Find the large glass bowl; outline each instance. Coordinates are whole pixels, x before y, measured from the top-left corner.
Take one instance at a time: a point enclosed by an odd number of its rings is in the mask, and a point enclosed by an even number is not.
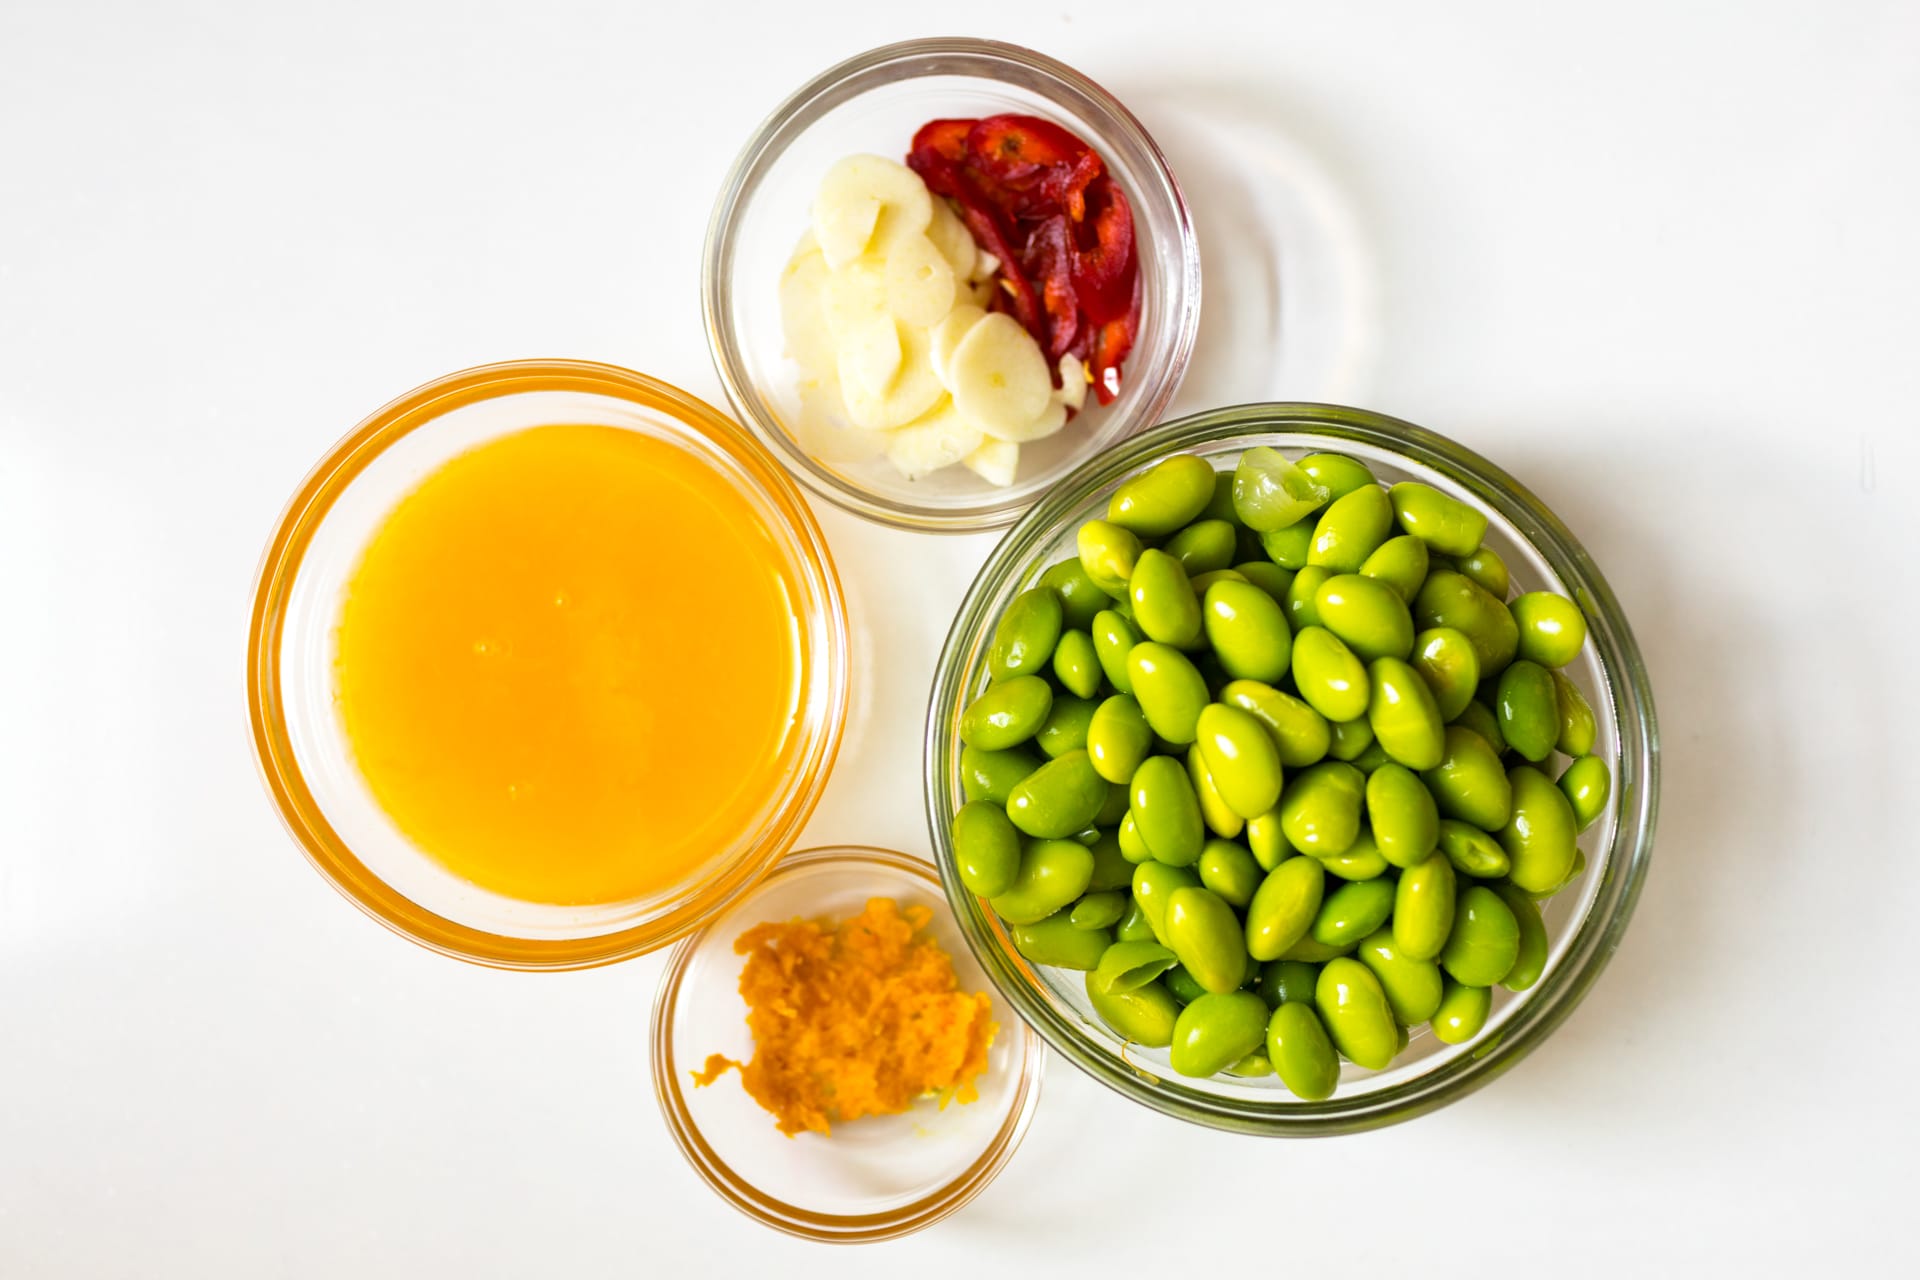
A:
[[[1460,1098],[1512,1066],[1563,1021],[1602,971],[1626,928],[1650,858],[1657,796],[1657,738],[1651,689],[1630,629],[1602,575],[1572,535],[1534,495],[1490,462],[1439,435],[1388,417],[1356,409],[1310,404],[1257,404],[1217,410],[1178,420],[1128,442],[1071,474],[1009,533],[981,571],[960,608],[937,669],[926,732],[925,779],[931,837],[955,917],[987,974],[1049,1044],[1097,1079],[1136,1101],[1189,1121],[1229,1130],[1268,1135],[1315,1135],[1361,1130],[1408,1119]],[[954,811],[964,800],[958,775],[957,727],[961,710],[986,684],[986,656],[994,624],[1009,601],[1051,563],[1073,555],[1075,532],[1084,521],[1103,516],[1110,496],[1121,481],[1173,452],[1192,452],[1229,469],[1245,448],[1270,445],[1290,455],[1333,450],[1364,460],[1382,481],[1420,480],[1475,505],[1489,516],[1488,543],[1508,562],[1515,590],[1553,589],[1577,601],[1588,619],[1591,642],[1565,673],[1586,691],[1600,726],[1595,750],[1614,770],[1610,809],[1582,836],[1589,863],[1583,876],[1542,906],[1552,946],[1545,975],[1522,995],[1499,990],[1483,1033],[1463,1045],[1449,1047],[1423,1031],[1385,1071],[1369,1071],[1345,1063],[1336,1095],[1320,1103],[1296,1099],[1275,1079],[1186,1079],[1171,1072],[1165,1051],[1125,1044],[1091,1012],[1080,973],[1033,966],[1014,951],[1002,922],[958,882],[949,832]]]
[[[825,71],[778,106],[747,143],[723,186],[710,221],[703,265],[703,308],[715,366],[730,401],[745,422],[809,490],[851,512],[889,525],[926,531],[964,532],[1004,526],[1073,467],[1158,420],[1180,385],[1191,354],[1199,320],[1201,260],[1182,192],[1158,148],[1141,125],[1113,96],[1082,74],[1031,50],[996,42],[956,37],[914,40],[869,51]],[[998,489],[958,465],[910,481],[883,459],[838,464],[817,458],[801,443],[797,366],[785,356],[778,292],[782,271],[808,222],[814,193],[827,170],[847,154],[868,153],[904,158],[915,130],[936,117],[980,117],[1007,111],[1044,116],[1063,124],[1095,147],[1132,203],[1144,302],[1139,339],[1122,366],[1122,392],[1110,406],[1089,405],[1053,437],[1022,447],[1016,484]]]
[[[429,948],[477,963],[515,969],[569,969],[607,963],[655,949],[689,932],[742,896],[792,843],[821,795],[842,733],[848,698],[847,626],[843,598],[824,538],[805,503],[782,469],[742,429],[700,401],[664,383],[614,366],[570,361],[526,361],[472,368],[418,388],[375,412],[333,447],[296,491],[268,545],[253,604],[247,654],[250,721],[261,774],[280,815],[316,869],[346,897],[389,928]],[[782,749],[781,781],[743,834],[718,848],[683,882],[642,899],[582,907],[511,900],[458,877],[411,842],[381,809],[353,759],[334,700],[334,634],[347,583],[368,541],[397,502],[448,460],[498,436],[553,423],[599,424],[643,433],[685,449],[743,493],[761,517],[767,554],[784,562],[790,582],[799,683],[793,726]]]

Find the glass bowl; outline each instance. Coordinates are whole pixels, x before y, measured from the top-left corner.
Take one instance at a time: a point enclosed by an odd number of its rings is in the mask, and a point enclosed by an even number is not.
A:
[[[1095,1078],[1137,1101],[1179,1118],[1223,1129],[1265,1135],[1311,1135],[1363,1130],[1407,1119],[1458,1099],[1513,1065],[1564,1020],[1605,967],[1627,925],[1650,859],[1657,795],[1657,737],[1650,684],[1629,628],[1604,578],[1573,536],[1537,498],[1494,465],[1450,440],[1405,422],[1361,410],[1313,404],[1256,404],[1212,411],[1171,422],[1085,465],[1035,506],[997,548],[966,595],[937,668],[925,741],[925,780],[930,828],[944,883],[961,929],[990,977],[1051,1045]],[[1074,533],[1083,521],[1101,516],[1120,481],[1171,453],[1192,451],[1224,469],[1255,444],[1275,446],[1293,456],[1327,449],[1360,458],[1385,482],[1415,478],[1471,503],[1489,515],[1487,543],[1507,561],[1516,590],[1553,589],[1577,600],[1587,617],[1591,642],[1565,673],[1588,694],[1600,726],[1595,752],[1614,768],[1614,792],[1608,811],[1583,836],[1590,863],[1582,877],[1541,906],[1552,944],[1546,973],[1519,996],[1496,989],[1493,1012],[1481,1034],[1460,1046],[1445,1045],[1423,1030],[1386,1070],[1368,1071],[1345,1063],[1336,1095],[1320,1103],[1298,1100],[1275,1079],[1183,1078],[1171,1073],[1166,1052],[1125,1044],[1090,1011],[1080,973],[1032,966],[1015,952],[999,919],[959,884],[948,829],[962,797],[955,746],[960,709],[986,684],[985,659],[994,623],[1008,602],[1052,562],[1074,554]]]
[[[841,589],[821,530],[786,474],[748,434],[704,403],[646,376],[603,364],[532,360],[471,369],[423,386],[377,411],[333,447],[295,493],[268,545],[252,609],[247,654],[250,719],[259,766],[279,813],[313,864],[339,891],[381,923],[429,948],[477,963],[515,969],[565,969],[598,965],[653,950],[684,934],[740,897],[795,839],[824,787],[844,724],[848,694],[847,626]],[[381,810],[354,762],[333,699],[334,632],[343,591],[367,541],[398,501],[447,460],[494,437],[550,423],[602,424],[650,434],[691,451],[750,499],[765,522],[768,545],[788,563],[802,686],[784,753],[782,788],[766,799],[747,835],[718,850],[684,883],[641,900],[581,907],[521,902],[482,889],[448,871],[408,840]]]
[[[747,143],[724,184],[709,224],[703,268],[703,311],[715,365],[729,400],[745,422],[811,491],[854,513],[885,524],[924,531],[974,531],[1004,526],[1076,464],[1157,421],[1180,385],[1199,325],[1200,256],[1183,196],[1160,151],[1138,121],[1105,90],[1070,67],[1014,45],[960,37],[905,41],[863,53],[819,75],[778,106]],[[1099,152],[1133,204],[1143,295],[1140,339],[1122,367],[1122,392],[1111,406],[1089,405],[1052,438],[1022,447],[1016,484],[996,489],[963,467],[949,467],[913,482],[904,478],[884,459],[838,465],[813,458],[798,442],[798,368],[785,356],[778,293],[781,272],[808,223],[813,194],[830,165],[852,153],[905,157],[914,132],[929,119],[1017,112],[1050,117],[1080,135]]]
[[[929,931],[950,954],[962,990],[991,992],[993,987],[964,944],[930,864],[903,854],[875,848],[831,847],[790,854],[756,889],[672,952],[655,1002],[651,1034],[655,1087],[667,1126],[690,1163],[718,1194],[751,1218],[794,1235],[827,1242],[858,1243],[909,1235],[951,1214],[976,1196],[1004,1167],[1024,1135],[1038,1103],[1044,1055],[1042,1044],[999,994],[993,995],[997,1031],[975,1102],[940,1107],[928,1099],[899,1116],[869,1117],[836,1128],[830,1138],[805,1132],[789,1139],[741,1086],[737,1071],[726,1073],[708,1087],[691,1087],[691,1076],[713,1052],[746,1062],[754,1049],[738,984],[746,960],[734,951],[735,938],[756,924],[800,918],[851,916],[877,895],[933,910]]]

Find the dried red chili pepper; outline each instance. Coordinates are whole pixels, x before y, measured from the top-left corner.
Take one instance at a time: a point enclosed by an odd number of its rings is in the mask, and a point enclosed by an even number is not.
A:
[[[1042,343],[1050,364],[1054,365],[1071,346],[1079,327],[1081,311],[1072,276],[1073,239],[1068,219],[1064,214],[1057,214],[1038,225],[1025,246],[1023,265],[1038,290],[1048,327]]]
[[[1089,360],[1095,394],[1101,405],[1110,404],[1118,396],[1120,389],[1119,366],[1129,352],[1137,336],[1141,312],[1141,287],[1136,273],[1129,308],[1125,314],[1100,326],[1093,342]]]
[[[1104,176],[1087,188],[1087,218],[1077,226],[1072,267],[1074,288],[1091,321],[1101,326],[1121,316],[1131,304],[1132,282],[1137,273],[1133,224],[1130,206],[1123,193]]]

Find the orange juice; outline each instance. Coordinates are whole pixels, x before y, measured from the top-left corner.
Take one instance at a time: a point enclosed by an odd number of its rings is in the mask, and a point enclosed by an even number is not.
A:
[[[615,427],[553,424],[497,438],[447,462],[397,505],[371,540],[349,583],[337,630],[336,697],[349,745],[373,796],[400,830],[447,869],[487,890],[528,902],[587,905],[630,901],[674,887],[747,831],[782,780],[783,752],[798,726],[800,673],[791,573],[755,507],[722,473],[680,445]]]

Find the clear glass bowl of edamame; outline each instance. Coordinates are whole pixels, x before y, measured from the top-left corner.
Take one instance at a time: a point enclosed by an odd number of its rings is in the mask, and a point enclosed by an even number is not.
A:
[[[1650,858],[1657,799],[1657,737],[1651,689],[1630,629],[1602,575],[1571,533],[1536,497],[1495,465],[1441,436],[1402,421],[1357,409],[1311,404],[1257,404],[1215,410],[1168,423],[1084,465],[1032,509],[994,551],[961,606],[937,669],[926,730],[925,767],[929,825],[944,885],[960,928],[986,973],[1045,1040],[1089,1074],[1130,1098],[1182,1119],[1232,1131],[1303,1136],[1362,1130],[1408,1119],[1464,1096],[1515,1063],[1562,1022],[1603,970],[1627,926]],[[1611,794],[1578,839],[1585,862],[1560,891],[1538,904],[1547,936],[1544,971],[1518,994],[1495,986],[1483,1026],[1460,1043],[1448,1043],[1422,1025],[1384,1068],[1370,1071],[1342,1057],[1332,1095],[1318,1101],[1297,1097],[1273,1075],[1185,1077],[1172,1069],[1169,1050],[1127,1042],[1094,1013],[1084,972],[1032,963],[1016,950],[1008,924],[962,884],[951,834],[955,814],[965,802],[959,733],[963,709],[989,686],[989,654],[997,624],[1015,597],[1037,584],[1050,566],[1078,556],[1076,536],[1086,522],[1106,519],[1110,499],[1122,483],[1174,455],[1190,454],[1230,473],[1245,450],[1268,445],[1290,458],[1333,452],[1362,462],[1382,484],[1418,481],[1485,514],[1484,544],[1504,562],[1511,584],[1507,599],[1532,591],[1552,591],[1575,601],[1586,624],[1587,641],[1560,671],[1586,698],[1596,723],[1591,752],[1611,773]]]

